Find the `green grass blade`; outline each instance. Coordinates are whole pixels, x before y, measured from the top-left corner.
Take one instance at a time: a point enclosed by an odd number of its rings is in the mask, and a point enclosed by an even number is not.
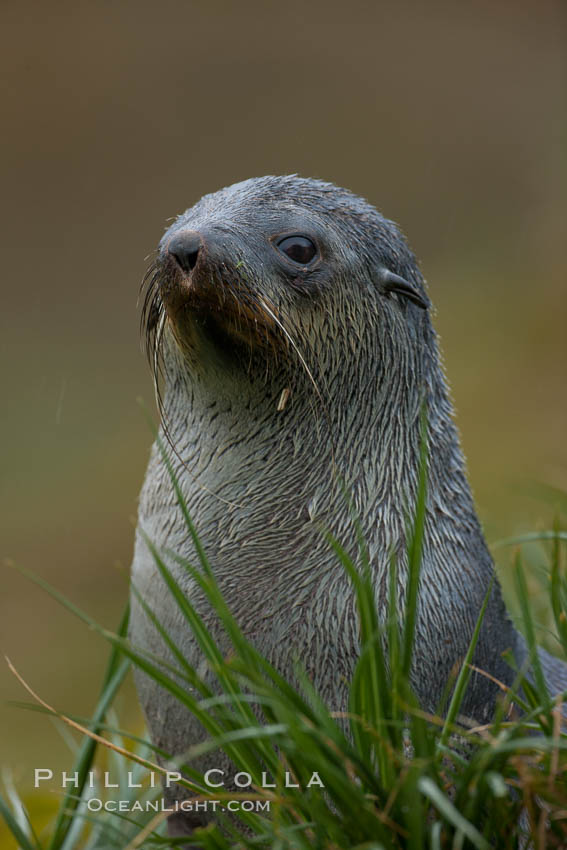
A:
[[[567,653],[567,583],[561,575],[561,566],[560,533],[557,528],[553,540],[553,548],[551,562],[551,601],[555,624],[563,650]]]
[[[494,579],[493,579],[483,602],[467,652],[456,681],[441,733],[438,739],[438,746],[442,748],[446,746],[465,694],[466,689],[471,675],[470,665],[472,661],[489,601],[492,593]],[[443,759],[442,749],[438,750],[438,758]]]
[[[424,776],[419,779],[418,784],[419,791],[430,800],[437,810],[441,813],[448,823],[452,824],[458,832],[461,832],[471,843],[478,850],[490,850],[490,844],[474,826],[459,812],[448,798],[434,782],[428,777]]]
[[[18,843],[20,850],[41,850],[41,845],[32,842],[21,828],[9,805],[4,800],[0,794],[0,813],[3,817],[11,834]]]
[[[530,610],[528,589],[519,554],[515,560],[514,573],[517,595],[522,614],[522,619],[525,630],[525,635],[534,677],[539,697],[543,699],[544,706],[549,706],[550,698],[544,674],[541,665],[537,645],[533,621]],[[524,687],[526,691],[530,688],[527,682]]]
[[[137,601],[143,609],[145,614],[152,623],[168,648],[183,670],[189,683],[199,691],[203,697],[207,698],[212,696],[212,692],[197,674],[192,665],[190,665],[182,651],[171,637],[133,583],[131,583],[131,590]]]
[[[119,646],[112,647],[106,671],[103,678],[102,691],[92,719],[91,731],[98,733],[100,724],[104,719],[129,669],[129,663],[122,660]],[[73,816],[77,803],[70,791],[65,795],[59,808],[51,841],[48,846],[48,850],[57,850],[62,846],[73,821]],[[73,767],[73,772],[78,774],[78,785],[74,790],[77,797],[80,797],[84,788],[88,773],[92,766],[97,746],[96,742],[88,737],[82,741],[77,759]],[[127,633],[129,618],[129,606],[127,606],[120,622],[117,634],[123,638]]]
[[[567,542],[567,532],[563,531],[546,530],[546,531],[533,532],[497,540],[491,543],[490,549],[514,545],[518,545],[526,543],[557,540],[563,542]]]
[[[426,514],[428,458],[426,417],[423,410],[421,420],[421,432],[420,455],[416,501],[408,551],[408,580],[405,604],[401,670],[404,678],[409,682],[417,616],[419,587]]]

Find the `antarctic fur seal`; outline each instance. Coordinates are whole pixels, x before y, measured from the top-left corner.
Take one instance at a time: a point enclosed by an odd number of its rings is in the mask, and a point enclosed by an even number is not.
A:
[[[160,400],[163,443],[225,599],[247,636],[286,675],[292,678],[294,657],[298,653],[317,690],[334,710],[346,709],[348,686],[358,654],[357,614],[351,585],[320,530],[323,525],[356,557],[357,537],[343,488],[350,494],[368,548],[379,609],[385,611],[392,554],[397,557],[401,595],[407,574],[407,509],[415,503],[420,455],[420,410],[427,405],[428,489],[412,684],[424,708],[434,712],[455,662],[463,658],[495,571],[474,508],[432,323],[424,281],[415,259],[397,227],[362,198],[326,182],[290,176],[246,180],[205,197],[179,217],[164,235],[149,273],[143,322],[156,370],[161,362],[164,389]],[[172,550],[190,559],[195,557],[163,458],[154,445],[141,495],[133,568],[133,583],[194,666],[199,666],[199,650],[160,577],[143,535],[161,551]],[[138,677],[138,689],[155,744],[170,753],[182,753],[205,734],[195,719],[144,675]],[[495,580],[473,662],[503,683],[514,678],[501,653],[511,649],[521,664],[526,656],[525,644],[509,620]],[[498,689],[488,678],[473,674],[462,708],[480,722],[490,719]],[[134,596],[131,629],[133,643],[164,656],[165,647]],[[222,640],[215,619],[183,569],[170,559],[167,563],[217,639]],[[541,661],[553,693],[567,687],[567,666],[542,651]]]

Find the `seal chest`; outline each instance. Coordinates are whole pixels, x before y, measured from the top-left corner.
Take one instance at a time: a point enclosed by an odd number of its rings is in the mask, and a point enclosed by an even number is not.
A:
[[[287,676],[293,679],[293,659],[298,653],[316,687],[333,710],[347,710],[348,683],[358,656],[357,616],[351,586],[320,530],[324,526],[355,556],[358,541],[343,487],[350,493],[369,550],[379,610],[385,611],[391,555],[396,554],[401,588],[406,577],[406,508],[415,503],[420,457],[420,411],[426,405],[428,428],[428,490],[412,684],[426,709],[434,712],[455,662],[464,657],[494,570],[474,509],[430,317],[424,282],[414,257],[397,228],[360,197],[323,181],[287,176],[248,180],[207,196],[181,215],[165,234],[148,274],[143,323],[155,376],[161,370],[161,438],[224,597],[248,638]],[[195,555],[161,453],[154,445],[141,495],[132,581],[194,667],[200,666],[199,649],[164,585],[145,541],[145,534],[161,552],[172,551],[192,561]],[[183,752],[205,735],[196,720],[146,676],[138,676],[138,688],[155,745],[173,754]],[[501,654],[511,648],[521,663],[526,647],[510,623],[495,582],[477,646],[475,664],[505,683],[513,677]],[[463,708],[480,722],[491,716],[498,688],[484,676],[472,675]],[[165,645],[133,596],[131,634],[134,644],[167,658]],[[216,620],[174,560],[167,563],[223,648]]]

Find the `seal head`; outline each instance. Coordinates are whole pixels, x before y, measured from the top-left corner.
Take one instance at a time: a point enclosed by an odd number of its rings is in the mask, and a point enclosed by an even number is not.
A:
[[[218,355],[248,362],[256,353],[284,354],[295,342],[298,348],[316,346],[316,359],[341,357],[352,351],[353,334],[360,335],[360,311],[404,314],[413,305],[425,310],[429,304],[421,278],[412,256],[392,224],[381,217],[370,205],[348,192],[319,181],[288,177],[249,180],[205,197],[178,219],[162,239],[156,261],[149,270],[143,322],[154,364],[166,325],[198,369],[216,347]]]

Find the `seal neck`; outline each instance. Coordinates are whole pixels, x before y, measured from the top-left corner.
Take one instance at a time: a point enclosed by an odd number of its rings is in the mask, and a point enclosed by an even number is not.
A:
[[[428,431],[429,443],[426,546],[448,547],[465,533],[475,538],[477,547],[486,550],[468,486],[451,407],[436,356],[425,363],[422,354],[419,364],[407,356],[398,362],[364,360],[369,365],[349,372],[336,370],[331,382],[314,373],[318,394],[305,372],[282,369],[266,377],[255,372],[253,378],[241,369],[228,374],[225,368],[193,373],[177,368],[166,387],[164,411],[175,453],[170,454],[190,507],[207,517],[224,511],[227,505],[238,507],[244,534],[247,524],[259,528],[279,521],[292,536],[308,522],[328,528],[342,541],[355,513],[360,519],[364,536],[375,549],[400,548],[405,541],[408,521],[415,505],[420,458],[421,412],[424,399],[429,411]],[[282,406],[282,393],[288,389],[290,395]],[[434,338],[428,350],[436,352]]]

